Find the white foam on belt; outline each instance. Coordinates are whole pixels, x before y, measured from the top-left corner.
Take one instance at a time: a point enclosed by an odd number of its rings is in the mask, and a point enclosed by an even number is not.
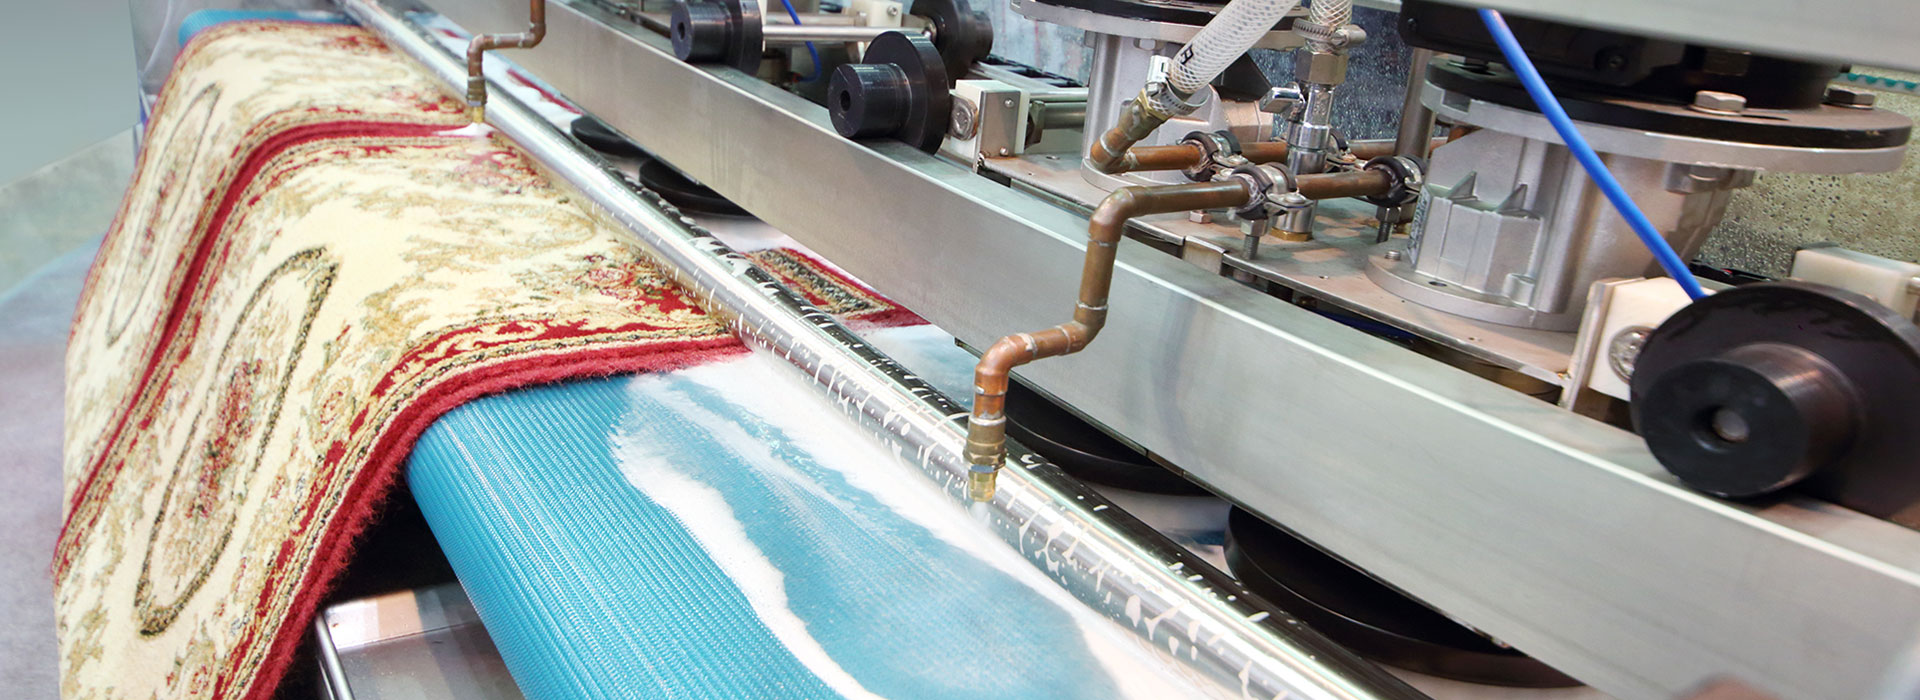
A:
[[[628,390],[674,407],[750,462],[751,467],[829,501],[846,500],[799,472],[741,427],[737,419],[717,414],[679,392],[667,390],[669,380],[691,381],[731,398],[740,410],[782,431],[821,466],[839,472],[846,482],[946,543],[1039,593],[1045,599],[1070,615],[1089,651],[1128,698],[1187,697],[1214,687],[1164,658],[1164,653],[1083,604],[973,518],[926,477],[840,413],[820,391],[773,357],[757,354],[660,375],[636,376]],[[643,445],[617,444],[619,463],[628,480],[675,514],[741,587],[775,635],[838,690],[844,686],[865,693],[804,630],[804,622],[787,609],[781,574],[751,542],[718,493],[686,476]],[[992,620],[992,624],[1022,625],[1020,620]]]
[[[789,606],[782,573],[753,542],[721,493],[675,469],[673,459],[628,436],[624,431],[615,435],[616,458],[626,480],[653,502],[667,509],[695,538],[715,564],[736,584],[762,623],[797,660],[836,693],[847,698],[878,698],[835,661],[809,632],[804,621]]]

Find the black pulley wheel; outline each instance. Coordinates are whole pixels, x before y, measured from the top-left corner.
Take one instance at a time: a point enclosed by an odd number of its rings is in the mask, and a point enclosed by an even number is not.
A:
[[[586,115],[574,119],[569,126],[572,135],[593,150],[612,155],[634,158],[645,158],[649,155],[632,142],[597,117]]]
[[[1748,284],[1714,294],[1679,310],[1648,337],[1633,366],[1631,390],[1633,423],[1662,465],[1689,486],[1715,495],[1738,498],[1764,495],[1808,479],[1820,494],[1869,513],[1887,518],[1920,499],[1920,470],[1915,470],[1920,438],[1920,328],[1865,296],[1827,286],[1798,282]]]
[[[734,215],[746,215],[745,211],[709,188],[691,180],[676,170],[658,160],[596,117],[588,115],[574,119],[569,129],[575,138],[596,151],[637,161],[637,177],[641,185],[654,192],[670,203],[683,210],[694,212]]]
[[[748,215],[746,211],[709,188],[691,180],[673,168],[654,158],[646,157],[641,160],[637,174],[642,185],[655,192],[668,202],[685,211],[740,216]]]
[[[965,78],[972,65],[992,52],[993,28],[985,12],[972,9],[967,0],[915,0],[910,13],[927,19],[933,29],[933,42],[947,71],[948,87],[955,81]]]
[[[944,138],[951,118],[950,82],[940,55],[926,37],[894,31],[877,36],[869,45],[861,63],[840,65],[831,76],[826,102],[836,131],[850,139],[894,138],[927,152],[935,152]]]
[[[1199,495],[1207,492],[1178,474],[1157,464],[1016,381],[1009,387],[1006,409],[1009,435],[1069,474],[1086,481],[1137,491],[1170,495]]]
[[[1516,650],[1499,645],[1394,590],[1298,538],[1236,507],[1229,516],[1225,555],[1230,570],[1249,590],[1303,620],[1312,628],[1367,658],[1406,669],[1467,682],[1518,687],[1546,688],[1579,686],[1579,682]]]
[[[757,73],[764,50],[761,14],[757,0],[719,0],[715,2],[677,2],[670,13],[669,36],[677,58],[690,63],[724,63],[750,74]]]

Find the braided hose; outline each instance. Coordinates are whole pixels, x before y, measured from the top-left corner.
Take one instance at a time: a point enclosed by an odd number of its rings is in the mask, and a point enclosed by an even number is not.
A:
[[[1308,21],[1329,29],[1336,29],[1351,23],[1352,15],[1352,0],[1313,0],[1310,4],[1308,10]]]
[[[1179,96],[1191,95],[1209,83],[1268,32],[1297,4],[1299,0],[1232,0],[1173,59],[1173,68],[1169,77],[1169,84]]]

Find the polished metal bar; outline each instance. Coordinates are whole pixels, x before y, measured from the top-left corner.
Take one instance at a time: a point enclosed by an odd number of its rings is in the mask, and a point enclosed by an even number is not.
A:
[[[804,13],[797,13],[800,19],[799,26],[854,26],[859,22],[859,18],[847,14],[837,13]],[[782,12],[775,12],[763,16],[764,28],[778,25],[789,26],[794,26],[794,21]]]
[[[1046,130],[1069,128],[1082,128],[1086,114],[1086,101],[1082,98],[1077,100],[1061,99],[1034,99],[1033,104],[1042,112],[1041,127]]]
[[[1373,338],[1140,244],[1121,242],[1105,339],[1071,358],[1025,367],[1018,377],[1187,472],[1191,477],[1419,599],[1618,697],[1674,697],[1713,675],[1735,676],[1786,698],[1861,697],[1903,655],[1920,623],[1920,532],[1800,498],[1758,505],[1719,501],[1677,485],[1633,434],[1575,415]],[[651,151],[976,348],[1014,331],[1051,324],[1062,310],[1033,300],[1071,299],[1084,250],[1085,218],[904,144],[842,140],[822,107],[736,70],[677,62],[665,37],[578,0],[549,0],[552,43],[512,59]],[[499,26],[520,16],[515,0],[429,0],[463,26]]]
[[[875,27],[846,25],[770,24],[762,27],[764,41],[769,45],[789,45],[807,42],[840,43],[868,42],[884,33],[892,31],[915,32],[919,31],[894,27]]]
[[[1432,133],[1434,126],[1434,114],[1421,100],[1427,66],[1437,54],[1431,49],[1413,48],[1393,152],[1397,155],[1412,158],[1424,165],[1431,150]],[[1378,228],[1375,242],[1386,242],[1397,227],[1410,220],[1415,204],[1409,203],[1398,207],[1380,207],[1377,211]]]
[[[1420,697],[1416,691],[1254,598],[1230,578],[1107,503],[1104,498],[1033,455],[1021,453],[1004,470],[998,494],[985,505],[993,529],[1080,600],[1101,611],[1227,689],[1262,697],[1327,699]],[[962,455],[964,409],[801,298],[659,198],[638,186],[501,90],[487,121],[597,209],[609,222],[634,233],[641,248],[673,274],[710,313],[722,318],[753,348],[779,356],[824,388],[845,412],[893,445],[897,454],[917,463],[952,495],[963,497],[967,465]],[[452,87],[465,77],[457,61],[419,27],[375,0],[344,0],[343,6],[356,19]]]
[[[1424,85],[1427,66],[1436,55],[1432,49],[1412,48],[1411,63],[1394,145],[1394,154],[1425,161],[1430,150],[1434,125],[1434,113],[1421,102],[1422,86]]]

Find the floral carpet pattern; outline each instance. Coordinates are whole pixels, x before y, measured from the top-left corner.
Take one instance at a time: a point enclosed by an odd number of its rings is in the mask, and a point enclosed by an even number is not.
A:
[[[133,185],[95,262],[72,329],[68,359],[65,469],[66,519],[53,562],[64,696],[71,698],[248,698],[270,696],[293,658],[332,577],[342,568],[418,434],[444,411],[480,395],[567,378],[676,368],[745,348],[612,228],[543,176],[527,157],[498,138],[449,134],[462,123],[463,104],[365,30],[340,26],[244,21],[207,30],[183,51],[157,106]],[[801,253],[771,249],[754,258],[823,308],[857,322],[908,323],[912,316]]]

